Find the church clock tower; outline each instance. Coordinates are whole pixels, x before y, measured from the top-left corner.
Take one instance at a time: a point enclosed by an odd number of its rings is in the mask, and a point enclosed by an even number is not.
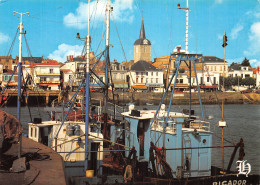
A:
[[[147,39],[146,39],[145,35],[145,31],[143,19],[142,20],[141,28],[140,32],[140,36],[139,39],[135,41],[134,46],[134,61],[135,63],[141,60],[147,61],[151,61],[151,42]]]

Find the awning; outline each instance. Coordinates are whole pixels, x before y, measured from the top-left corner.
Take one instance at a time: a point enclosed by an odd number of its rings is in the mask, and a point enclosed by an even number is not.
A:
[[[161,84],[145,84],[149,87],[163,87],[165,85]]]
[[[8,86],[17,86],[18,84],[18,82],[12,82],[8,83]]]
[[[45,84],[39,84],[39,86],[56,86],[61,84],[56,83],[58,84],[49,84],[43,83]]]
[[[218,88],[218,86],[207,86],[203,85],[199,87],[203,89],[210,88]]]
[[[175,88],[181,88],[185,89],[189,88],[189,85],[185,84],[177,84],[176,83]],[[171,84],[171,87],[173,87],[173,84]]]
[[[128,88],[128,84],[126,83],[114,83],[114,88]]]
[[[147,89],[147,86],[143,85],[133,85],[132,88],[137,89]]]

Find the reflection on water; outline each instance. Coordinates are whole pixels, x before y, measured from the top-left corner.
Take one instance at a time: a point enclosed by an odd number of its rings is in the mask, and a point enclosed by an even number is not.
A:
[[[231,145],[234,141],[234,143],[238,143],[240,141],[240,137],[244,139],[245,147],[245,155],[244,159],[251,164],[252,169],[251,173],[255,173],[260,174],[260,137],[259,139],[260,131],[260,105],[250,105],[225,105],[224,110],[224,115],[226,122],[227,120],[228,127],[224,128],[224,138],[228,141],[224,141],[224,145]],[[214,134],[213,139],[213,146],[221,146],[221,129],[217,126],[220,119],[221,121],[221,108],[217,105],[204,105],[203,107],[206,120],[211,123],[211,130]],[[33,114],[32,118],[36,117],[40,117],[44,120],[49,120],[50,118],[49,113],[45,112],[43,107],[38,108],[36,107],[31,107],[30,109],[32,116]],[[24,129],[23,133],[27,133],[27,123],[31,121],[27,107],[22,107],[21,114],[21,121]],[[216,166],[221,167],[221,158],[222,160],[221,148],[216,149],[212,149],[212,165]],[[233,153],[233,148],[227,148],[224,150],[225,156],[225,167],[226,169],[228,164],[232,151]],[[176,106],[172,106],[172,110],[178,112],[185,108],[188,109],[188,105],[178,105]],[[18,114],[17,113],[16,107],[10,107],[1,109],[14,115]],[[200,105],[193,105],[192,107],[195,111],[195,115],[201,116]],[[156,109],[156,106],[143,106],[138,108]],[[235,163],[238,157],[238,151],[232,166],[234,171],[236,165]]]

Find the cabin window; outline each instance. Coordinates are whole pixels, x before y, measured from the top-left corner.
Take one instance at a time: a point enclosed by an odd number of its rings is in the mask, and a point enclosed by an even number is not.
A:
[[[33,137],[33,128],[31,126],[31,130],[30,137]]]
[[[38,129],[34,128],[34,137],[37,138],[37,130]]]
[[[207,77],[207,82],[211,81],[210,80],[210,77]]]
[[[203,139],[203,143],[205,144],[206,143],[206,139]]]

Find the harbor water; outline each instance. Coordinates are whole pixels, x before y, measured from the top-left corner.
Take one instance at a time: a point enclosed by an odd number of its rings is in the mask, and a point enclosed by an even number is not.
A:
[[[245,149],[245,153],[244,160],[251,164],[252,171],[250,172],[253,174],[260,174],[260,137],[259,139],[260,131],[260,105],[244,104],[237,105],[225,105],[224,110],[224,118],[227,123],[227,127],[224,130],[224,138],[226,139],[224,142],[224,146],[229,146],[240,141],[240,137],[244,139]],[[221,106],[217,105],[203,105],[205,119],[211,123],[211,130],[214,134],[213,137],[213,146],[221,146],[221,128],[218,127],[218,123],[222,118],[221,110]],[[33,118],[42,118],[43,121],[50,120],[50,113],[45,111],[43,107],[30,107],[30,111]],[[22,107],[21,114],[21,120],[23,127],[23,133],[27,134],[28,128],[27,123],[32,121],[27,107]],[[221,167],[222,162],[222,148],[213,148],[212,151],[212,165],[216,166]],[[225,168],[227,168],[230,157],[233,151],[233,148],[224,148],[224,154]],[[2,111],[3,110],[16,116],[17,112],[16,107],[2,107]],[[176,106],[172,106],[172,110],[178,112],[182,111],[182,109],[188,109],[188,105],[178,105]],[[199,105],[192,105],[192,107],[195,111],[195,115],[202,117],[201,114],[201,109]],[[158,107],[151,105],[153,106],[139,106],[138,108],[156,109]],[[236,163],[238,156],[238,151],[237,153],[232,166],[232,168],[234,171],[236,167]]]

